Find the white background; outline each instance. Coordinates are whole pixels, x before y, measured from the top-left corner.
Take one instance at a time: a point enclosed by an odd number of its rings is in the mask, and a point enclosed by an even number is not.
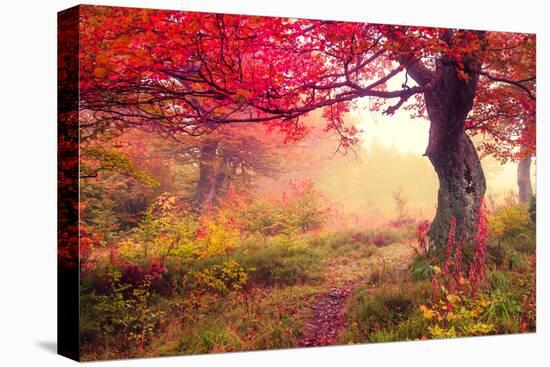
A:
[[[0,250],[0,366],[63,366],[75,363],[55,354],[56,328],[56,26],[56,12],[77,4],[76,1],[52,0],[33,1],[14,0],[2,2],[0,26]],[[548,196],[545,185],[548,160],[548,128],[544,121],[549,114],[549,37],[550,27],[543,1],[398,1],[338,0],[334,1],[278,0],[235,0],[157,1],[119,0],[87,3],[194,10],[346,20],[530,32],[536,32],[538,44],[538,206],[538,301],[537,334],[419,342],[413,342],[261,352],[256,352],[112,362],[101,362],[96,365],[143,366],[182,366],[281,366],[401,365],[406,366],[522,366],[548,365],[549,334],[548,297],[549,252],[548,207],[543,204]]]

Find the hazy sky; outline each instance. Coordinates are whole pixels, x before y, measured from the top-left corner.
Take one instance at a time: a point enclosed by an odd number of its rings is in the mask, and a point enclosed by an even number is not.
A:
[[[357,126],[363,130],[362,137],[362,146],[367,150],[370,143],[375,140],[381,142],[384,146],[393,147],[402,153],[412,153],[422,157],[428,143],[429,129],[429,122],[423,119],[418,118],[412,119],[409,112],[404,110],[399,110],[392,116],[386,116],[380,113],[372,112],[368,111],[368,100],[362,100],[358,105],[358,109],[352,112],[352,118],[357,120]],[[516,169],[517,165],[514,163],[509,163],[502,166],[500,172],[487,175],[488,183],[490,190],[501,191],[517,190],[516,177]],[[535,170],[533,165],[532,169],[533,175]],[[533,178],[533,185],[535,181]]]
[[[392,116],[387,116],[375,112],[371,112],[366,108],[359,107],[354,113],[358,123],[358,127],[363,130],[362,136],[363,142],[362,144],[366,149],[373,140],[379,140],[384,146],[393,147],[402,153],[413,153],[421,156],[424,152],[428,143],[428,138],[429,122],[422,119],[410,119],[410,112],[399,110]]]

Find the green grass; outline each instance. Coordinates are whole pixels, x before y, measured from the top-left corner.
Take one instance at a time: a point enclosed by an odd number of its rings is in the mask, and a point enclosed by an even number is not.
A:
[[[212,352],[257,350],[262,349],[285,348],[295,346],[298,339],[301,335],[304,320],[309,319],[311,311],[309,305],[316,294],[324,289],[297,285],[267,289],[259,289],[243,297],[236,293],[211,303],[207,308],[197,312],[178,329],[176,333],[170,333],[166,330],[159,337],[152,347],[161,355],[186,354],[198,354]]]
[[[82,328],[84,345],[83,358],[88,360],[121,357],[208,353],[294,347],[302,335],[305,323],[311,319],[313,312],[311,307],[317,295],[336,287],[353,287],[353,292],[345,307],[346,327],[337,339],[338,344],[414,340],[427,335],[428,321],[422,317],[419,306],[430,301],[432,268],[429,260],[423,257],[416,257],[405,240],[411,236],[410,228],[383,228],[379,229],[330,233],[307,233],[302,235],[269,237],[253,236],[241,239],[241,244],[228,254],[181,263],[174,259],[167,261],[168,272],[163,276],[161,288],[169,291],[156,293],[150,310],[164,314],[162,322],[155,326],[154,336],[140,352],[116,346],[116,338],[112,338],[107,350],[94,316],[90,311],[93,298],[89,296],[89,289],[95,289],[99,294],[109,291],[102,274],[113,270],[114,266],[105,261],[100,263],[96,274],[88,273],[82,283],[85,288],[82,303],[84,314]],[[493,303],[482,319],[494,325],[499,333],[518,332],[521,319],[522,301],[532,285],[533,270],[531,259],[534,247],[530,239],[528,244],[508,241],[494,242],[488,248],[489,267],[481,292]],[[222,293],[216,293],[193,282],[193,274],[223,263],[232,259],[247,271],[247,282],[243,288]]]
[[[414,281],[423,281],[431,279],[433,272],[433,268],[431,262],[426,256],[418,255],[414,257],[410,267],[411,269],[411,276]]]
[[[312,246],[321,247],[328,246],[338,254],[345,254],[350,251],[357,250],[368,247],[368,245],[379,247],[383,247],[403,240],[411,236],[410,230],[406,228],[401,228],[383,227],[379,228],[357,231],[352,230],[336,232],[320,236],[311,241]]]
[[[163,322],[155,328],[155,337],[138,356],[184,354],[197,354],[213,352],[283,348],[294,347],[303,331],[303,323],[311,317],[311,304],[317,295],[334,287],[343,286],[366,280],[385,260],[392,262],[394,255],[405,256],[406,252],[401,251],[403,244],[385,244],[378,248],[374,243],[376,238],[393,239],[401,238],[401,233],[393,230],[385,231],[374,230],[361,232],[307,234],[290,237],[280,236],[265,238],[254,236],[247,237],[232,253],[183,263],[171,258],[167,263],[168,271],[162,280],[170,292],[158,296],[152,309],[165,315]],[[200,288],[193,281],[194,274],[224,263],[232,259],[247,270],[247,283],[242,290],[220,293]],[[102,350],[101,338],[93,339],[98,333],[92,319],[85,334],[88,347],[85,352],[89,359],[101,359],[116,355],[137,356],[134,351],[120,349]],[[94,282],[100,281],[101,277],[96,276]]]
[[[376,288],[360,288],[355,291],[347,308],[346,314],[348,319],[348,325],[340,340],[345,343],[358,343],[413,339],[420,337],[425,328],[425,323],[419,316],[418,309],[419,305],[425,302],[429,297],[430,285],[426,282],[413,282],[397,284],[384,284]]]

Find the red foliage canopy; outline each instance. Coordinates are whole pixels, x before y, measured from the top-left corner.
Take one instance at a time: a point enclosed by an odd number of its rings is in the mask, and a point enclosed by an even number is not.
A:
[[[199,13],[174,11],[82,6],[81,10],[80,69],[81,109],[89,111],[95,129],[137,127],[173,136],[181,134],[200,135],[227,123],[252,122],[266,123],[282,131],[287,140],[300,140],[306,132],[302,118],[312,111],[322,107],[327,129],[339,132],[343,148],[356,143],[356,127],[344,125],[343,115],[351,109],[358,98],[371,97],[373,109],[390,114],[405,105],[425,115],[422,93],[432,88],[430,75],[436,71],[436,59],[452,62],[457,73],[467,81],[474,72],[480,75],[474,108],[465,126],[470,132],[488,136],[482,147],[487,153],[506,158],[517,158],[519,151],[535,153],[535,35],[455,30],[439,28],[379,25],[375,24]],[[482,60],[482,70],[468,70],[462,60],[473,55]]]

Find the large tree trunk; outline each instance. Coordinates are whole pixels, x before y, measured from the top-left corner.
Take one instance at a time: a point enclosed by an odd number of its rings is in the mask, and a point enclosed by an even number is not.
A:
[[[209,141],[204,142],[201,146],[199,169],[199,178],[193,201],[194,206],[197,208],[211,207],[214,203],[217,193],[216,182],[217,150],[219,141]]]
[[[438,63],[436,71],[437,77],[432,86],[432,90],[425,93],[426,108],[430,119],[430,131],[429,142],[426,153],[435,169],[439,180],[437,211],[429,231],[431,249],[437,251],[445,247],[447,240],[452,218],[456,219],[456,236],[457,240],[471,241],[476,233],[477,215],[480,204],[486,190],[486,182],[480,161],[472,141],[465,132],[464,126],[466,118],[473,105],[478,78],[475,73],[470,74],[469,80],[460,79],[453,66],[443,60]],[[470,59],[470,67],[476,67],[475,62]]]
[[[533,195],[530,170],[531,166],[531,155],[527,155],[527,156],[518,162],[517,173],[517,181],[519,192],[519,199],[521,203],[529,203]]]
[[[479,158],[472,142],[466,134],[462,133],[458,139],[457,145],[442,146],[437,153],[433,152],[429,157],[437,173],[440,185],[438,195],[437,211],[429,232],[430,244],[433,249],[440,249],[446,244],[452,218],[456,219],[456,236],[457,240],[471,241],[476,232],[478,208],[486,190],[486,182]]]

